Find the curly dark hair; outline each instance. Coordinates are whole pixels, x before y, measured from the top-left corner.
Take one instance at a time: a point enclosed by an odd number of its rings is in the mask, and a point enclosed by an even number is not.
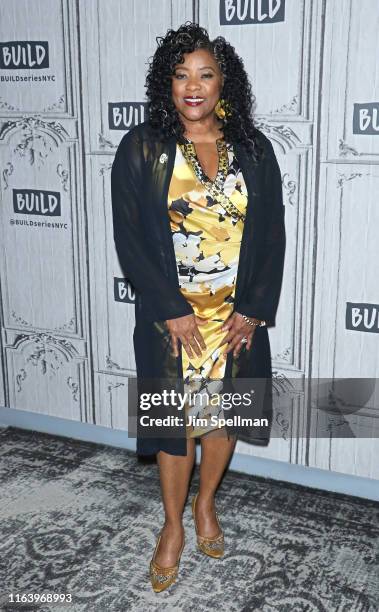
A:
[[[220,35],[211,41],[206,29],[191,21],[187,21],[176,30],[169,29],[164,37],[156,37],[158,46],[152,59],[149,64],[146,80],[147,113],[151,126],[164,140],[174,135],[178,141],[183,143],[184,127],[172,99],[171,88],[174,69],[177,64],[184,62],[183,54],[192,52],[198,49],[205,49],[211,52],[214,56],[224,77],[224,83],[221,96],[228,103],[231,115],[223,121],[223,128],[224,136],[227,141],[236,141],[244,144],[255,161],[259,158],[262,150],[257,138],[256,129],[253,118],[253,106],[255,102],[255,97],[252,93],[251,85],[242,60],[235,51],[234,47]]]

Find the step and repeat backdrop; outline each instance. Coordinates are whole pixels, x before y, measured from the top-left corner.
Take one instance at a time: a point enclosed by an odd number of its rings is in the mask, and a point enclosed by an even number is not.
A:
[[[379,56],[377,52],[379,3],[372,0],[118,0],[0,0],[0,61],[1,315],[0,405],[127,431],[128,424],[128,377],[135,375],[132,335],[134,324],[134,292],[124,278],[114,249],[110,189],[110,170],[117,145],[126,131],[145,119],[144,85],[148,59],[156,48],[156,37],[190,19],[208,28],[211,36],[224,35],[243,58],[256,98],[256,122],[273,143],[281,169],[286,217],[287,247],[283,286],[276,327],[270,329],[274,377],[282,384],[296,378],[306,391],[310,378],[374,378],[379,370],[378,207],[379,173]],[[374,459],[379,447],[373,432],[379,416],[376,403],[369,398],[357,415],[354,406],[360,401],[353,392],[352,409],[339,416],[330,412],[319,426],[312,411],[298,410],[297,401],[274,413],[275,435],[266,449],[238,443],[237,452],[379,479],[378,466]],[[363,418],[360,437],[340,438],[341,427]],[[346,405],[350,399],[336,395],[329,401]],[[317,427],[326,427],[327,435],[319,435]]]

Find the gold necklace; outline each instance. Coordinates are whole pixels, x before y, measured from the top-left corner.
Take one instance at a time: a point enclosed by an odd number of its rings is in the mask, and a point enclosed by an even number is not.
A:
[[[181,151],[185,159],[192,167],[197,178],[206,188],[210,194],[236,221],[240,220],[244,223],[245,216],[223,192],[223,186],[228,173],[229,163],[228,151],[226,143],[224,139],[220,138],[216,141],[219,157],[219,167],[217,175],[213,182],[204,172],[198,159],[194,143],[185,137],[186,144],[178,143]]]
[[[184,137],[187,142],[183,144],[179,143],[181,151],[186,160],[192,167],[198,180],[203,183],[206,187],[215,186],[219,189],[222,189],[225,179],[226,179],[229,165],[229,160],[227,146],[223,137],[216,140],[216,143],[218,155],[218,168],[216,176],[214,180],[211,180],[204,171],[199,161],[194,143],[186,137]]]

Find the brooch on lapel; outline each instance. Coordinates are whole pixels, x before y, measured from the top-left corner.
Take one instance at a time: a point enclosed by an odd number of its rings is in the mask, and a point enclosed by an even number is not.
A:
[[[168,156],[166,153],[162,153],[159,159],[159,161],[161,164],[165,164],[167,162]]]

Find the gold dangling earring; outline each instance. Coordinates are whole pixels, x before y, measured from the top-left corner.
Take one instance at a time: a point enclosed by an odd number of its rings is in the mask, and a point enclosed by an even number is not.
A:
[[[215,107],[215,112],[218,117],[224,121],[227,121],[229,117],[230,117],[232,113],[231,110],[230,103],[228,102],[224,99],[219,99]]]
[[[225,102],[223,99],[219,99],[215,107],[215,112],[218,117],[223,120],[224,118],[225,120],[226,112],[225,114],[224,103]]]

